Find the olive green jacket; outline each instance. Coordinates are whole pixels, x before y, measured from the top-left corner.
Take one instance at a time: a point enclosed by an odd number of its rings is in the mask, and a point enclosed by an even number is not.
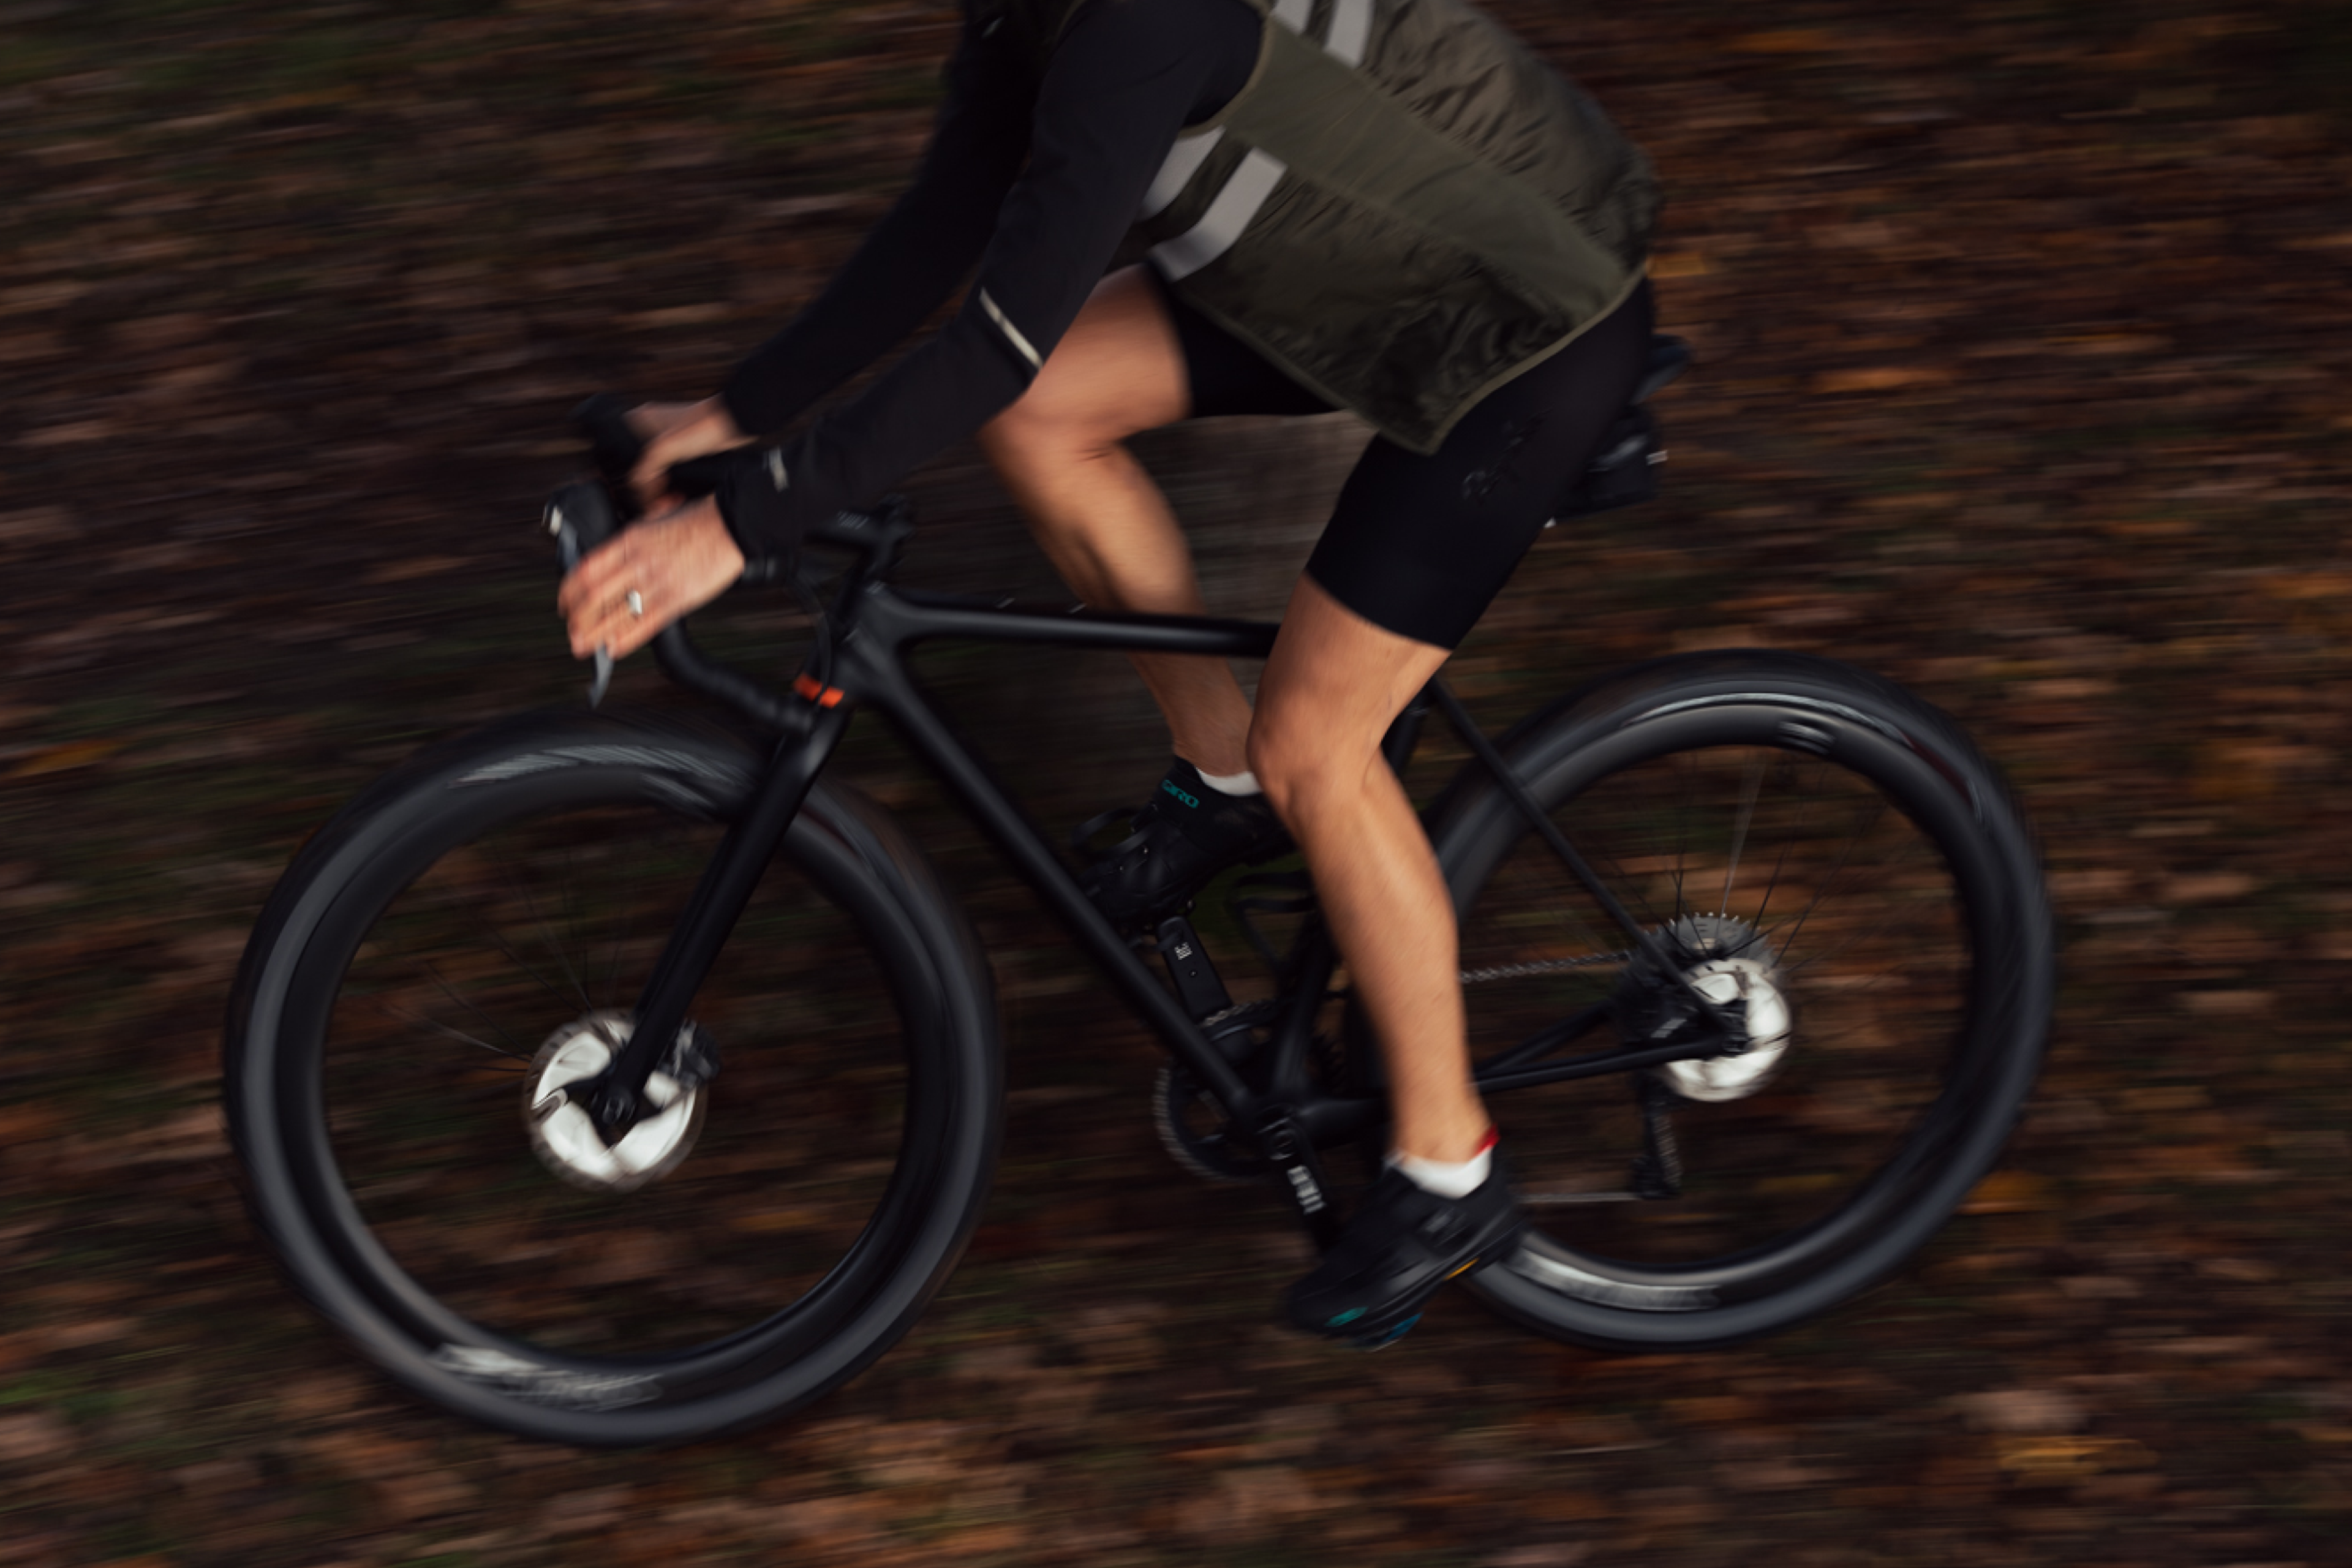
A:
[[[1298,379],[1413,451],[1433,452],[1456,420],[1488,393],[1556,352],[1619,303],[1641,279],[1658,195],[1648,162],[1582,93],[1465,0],[1246,0],[1265,17],[1259,59],[1250,80],[1219,115],[1179,137],[1137,216],[1148,259],[1182,299]],[[976,0],[981,24],[1011,26],[1040,69],[1078,0]]]

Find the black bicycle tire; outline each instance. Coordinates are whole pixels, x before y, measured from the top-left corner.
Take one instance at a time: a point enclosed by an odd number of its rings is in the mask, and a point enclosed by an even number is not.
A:
[[[716,823],[732,819],[761,771],[757,754],[730,733],[671,719],[559,713],[529,716],[427,751],[368,788],[300,852],[268,903],[237,972],[224,1047],[225,1102],[250,1212],[297,1289],[366,1356],[401,1384],[439,1406],[517,1435],[584,1447],[665,1446],[757,1425],[802,1407],[860,1372],[900,1338],[951,1271],[980,1216],[1002,1131],[1002,1069],[989,971],[969,922],[904,834],[872,802],[819,783],[778,851],[848,913],[891,977],[910,1042],[906,1138],[879,1206],[846,1256],[801,1300],[739,1333],[659,1357],[584,1359],[509,1340],[435,1302],[374,1241],[339,1182],[318,1102],[316,1061],[342,968],[419,858],[559,803],[646,802]],[[459,1373],[446,1353],[470,1327],[469,1347],[522,1358],[547,1372],[526,1380]]]
[[[1860,1244],[1842,1247],[1782,1287],[1731,1302],[1679,1283],[1676,1272],[1595,1263],[1533,1228],[1518,1253],[1468,1278],[1469,1287],[1506,1317],[1551,1337],[1600,1349],[1635,1352],[1720,1345],[1779,1331],[1846,1301],[1899,1268],[1944,1225],[1998,1158],[2039,1072],[2055,991],[2054,934],[2034,842],[2000,774],[1948,717],[1888,681],[1837,662],[1780,652],[1738,650],[1660,659],[1601,679],[1521,721],[1501,746],[1535,798],[1554,809],[1586,786],[1599,748],[1637,748],[1642,726],[1737,715],[1750,734],[1754,715],[1784,714],[1805,729],[1808,751],[1823,738],[1850,755],[1874,746],[1906,776],[1917,798],[1896,801],[1906,815],[1918,810],[1976,863],[1986,906],[1968,912],[1982,957],[1967,1031],[1966,1100],[1919,1130],[1904,1150],[1927,1168],[1884,1173],[1885,1220]],[[1529,836],[1517,807],[1475,763],[1462,771],[1430,814],[1432,840],[1461,918],[1466,922],[1506,842]],[[1509,1096],[1495,1100],[1508,1142]]]

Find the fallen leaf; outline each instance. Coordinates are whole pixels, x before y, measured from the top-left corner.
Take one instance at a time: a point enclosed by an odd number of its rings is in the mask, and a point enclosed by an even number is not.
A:
[[[2077,1479],[2116,1469],[2144,1468],[2156,1464],[2156,1457],[2144,1446],[2129,1438],[2077,1436],[2004,1437],[1996,1444],[1996,1460],[2001,1468],[2035,1480],[2063,1480]]]
[[[2080,1399],[2059,1389],[2020,1387],[1958,1395],[1952,1402],[1976,1427],[2008,1434],[2052,1434],[2070,1432],[2084,1425],[2089,1414]]]
[[[32,777],[90,765],[123,749],[127,742],[119,739],[93,739],[53,745],[36,752],[19,761],[8,776],[16,778]]]
[[[1811,377],[1811,389],[1819,394],[1883,393],[1915,387],[1950,385],[1957,378],[1953,372],[1940,367],[1924,366],[1876,366],[1822,372]]]
[[[1982,1180],[1961,1206],[1961,1214],[1984,1215],[2045,1211],[2053,1205],[2048,1184],[2041,1176],[2016,1170],[1997,1170]]]

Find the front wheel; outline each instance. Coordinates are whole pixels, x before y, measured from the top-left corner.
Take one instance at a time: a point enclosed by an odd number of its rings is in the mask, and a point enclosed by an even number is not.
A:
[[[813,792],[692,1007],[691,1026],[647,1089],[659,1111],[608,1152],[557,1090],[604,1064],[674,922],[761,770],[757,756],[720,731],[578,715],[532,718],[426,753],[372,788],[303,851],[269,902],[240,968],[225,1055],[226,1098],[254,1214],[300,1290],[393,1377],[447,1408],[524,1436],[595,1446],[677,1442],[774,1417],[834,1388],[894,1343],[947,1276],[979,1215],[998,1141],[1001,1079],[990,985],[968,925],[886,816],[838,790]]]
[[[1893,1269],[1934,1234],[1995,1160],[2031,1088],[2044,1046],[2055,984],[2052,922],[2032,841],[1997,773],[1947,717],[1889,684],[1832,662],[1773,652],[1664,659],[1608,680],[1521,725],[1503,745],[1529,792],[1670,962],[1664,975],[1496,786],[1473,769],[1438,811],[1431,834],[1459,913],[1471,1045],[1533,1226],[1519,1252],[1475,1276],[1473,1287],[1505,1314],[1551,1336],[1609,1349],[1655,1349],[1722,1343],[1781,1329],[1850,1297]],[[1686,983],[1741,1018],[1748,1037],[1738,1052],[1636,1072],[1528,1085],[1565,1058],[1669,1043],[1687,1023]]]

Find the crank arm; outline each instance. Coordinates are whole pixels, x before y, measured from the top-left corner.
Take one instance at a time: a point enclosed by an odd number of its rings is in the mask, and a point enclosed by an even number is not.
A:
[[[1275,1169],[1279,1185],[1322,1253],[1329,1251],[1342,1226],[1311,1140],[1303,1135],[1286,1110],[1277,1106],[1260,1114],[1252,1131],[1261,1153]]]

